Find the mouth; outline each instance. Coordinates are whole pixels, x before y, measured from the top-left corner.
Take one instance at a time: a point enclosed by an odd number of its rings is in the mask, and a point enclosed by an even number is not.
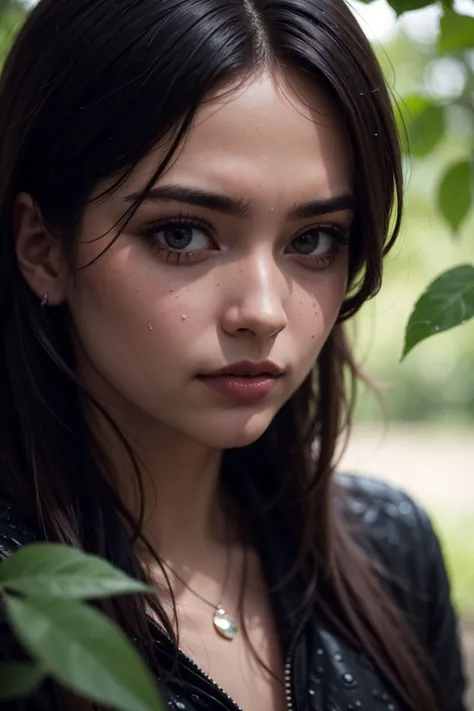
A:
[[[275,378],[281,377],[284,373],[283,369],[270,361],[266,361],[258,363],[247,361],[242,361],[225,367],[216,371],[206,374],[200,377],[218,377],[227,376],[239,378],[254,378],[258,377]]]
[[[274,389],[278,381],[284,374],[284,370],[270,361],[255,363],[247,361],[237,363],[199,377],[202,382],[220,395],[232,400],[246,402],[261,400],[265,399]]]

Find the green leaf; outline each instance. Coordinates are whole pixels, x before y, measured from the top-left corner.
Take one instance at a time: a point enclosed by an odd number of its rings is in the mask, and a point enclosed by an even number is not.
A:
[[[435,334],[465,323],[474,316],[474,265],[462,265],[447,271],[440,275],[427,289],[417,302],[408,322],[405,335],[405,344],[402,359],[406,356],[411,349],[419,342]]]
[[[107,617],[91,607],[75,600],[39,598],[21,598],[5,595],[5,608],[13,628],[24,647],[49,675],[76,693],[92,701],[109,706],[120,711],[156,711],[163,708],[152,676],[127,638]]]
[[[404,150],[418,157],[425,157],[436,147],[443,137],[445,132],[445,117],[444,108],[421,96],[415,95],[406,97],[400,107],[402,117],[407,129],[408,145],[403,145]],[[405,143],[403,133],[402,131],[402,143]]]
[[[395,11],[399,15],[409,11],[416,10],[433,4],[433,0],[389,0],[389,4]]]
[[[441,213],[455,234],[458,232],[465,218],[469,212],[472,204],[471,167],[469,161],[461,161],[449,167],[442,178],[438,191],[437,202]]]
[[[446,8],[440,22],[440,32],[438,42],[438,52],[442,54],[452,52],[467,50],[474,48],[474,17],[459,14]]]
[[[36,543],[23,547],[0,564],[0,584],[12,590],[28,595],[84,599],[90,599],[117,595],[152,592],[153,589],[141,582],[130,578],[99,557],[88,555],[67,546],[49,543]]]
[[[23,662],[0,662],[0,701],[4,701],[27,697],[35,692],[45,678],[46,674],[39,665]]]

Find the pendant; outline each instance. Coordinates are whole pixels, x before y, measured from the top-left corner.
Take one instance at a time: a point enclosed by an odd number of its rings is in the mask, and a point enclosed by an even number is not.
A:
[[[229,640],[233,640],[238,632],[238,624],[234,617],[226,613],[225,609],[218,605],[217,604],[213,619],[214,625],[218,633],[225,638]]]

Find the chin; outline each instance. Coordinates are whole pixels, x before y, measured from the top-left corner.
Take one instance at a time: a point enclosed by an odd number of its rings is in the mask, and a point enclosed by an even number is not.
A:
[[[276,413],[257,413],[245,418],[236,416],[232,417],[222,417],[218,423],[214,422],[209,424],[209,428],[204,431],[201,425],[198,439],[204,444],[213,448],[220,449],[228,449],[241,448],[250,445],[260,438],[269,427]]]

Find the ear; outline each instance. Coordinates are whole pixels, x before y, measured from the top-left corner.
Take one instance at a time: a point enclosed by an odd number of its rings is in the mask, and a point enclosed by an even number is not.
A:
[[[13,223],[16,255],[20,271],[28,284],[40,301],[47,295],[47,304],[56,306],[65,300],[68,272],[61,245],[60,240],[52,235],[45,227],[40,211],[30,194],[20,193],[15,200],[13,216]]]

